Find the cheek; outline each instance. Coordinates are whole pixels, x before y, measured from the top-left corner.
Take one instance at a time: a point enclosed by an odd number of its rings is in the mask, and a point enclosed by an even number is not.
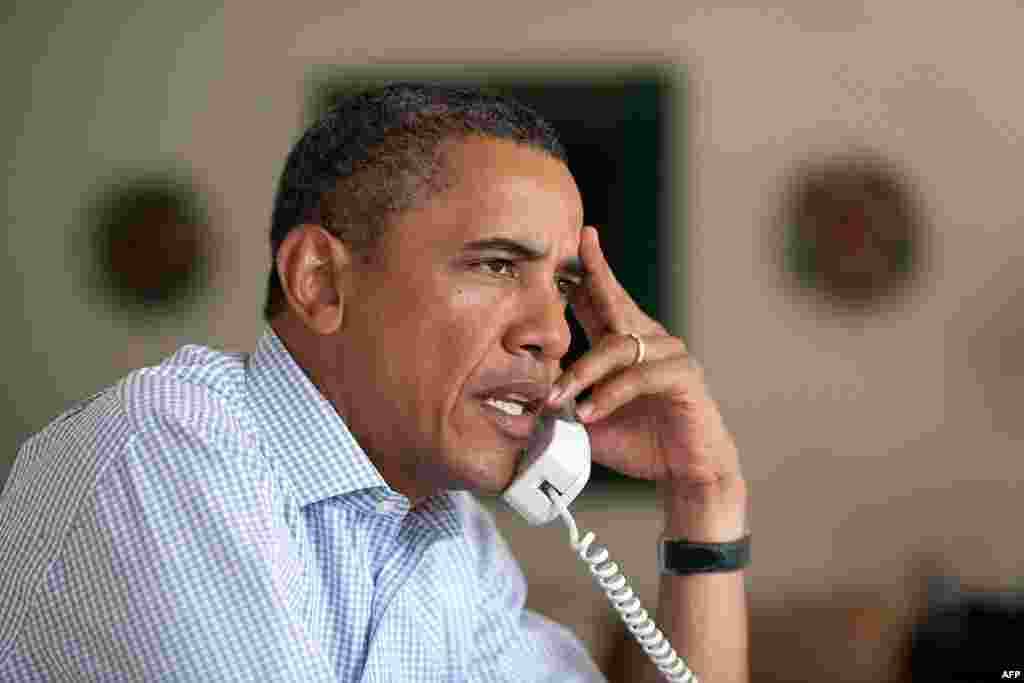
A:
[[[399,339],[402,351],[409,354],[407,361],[412,363],[421,394],[417,400],[435,404],[439,401],[450,408],[453,401],[457,401],[466,383],[471,381],[475,373],[500,339],[501,301],[494,288],[476,287],[433,281],[428,281],[418,288],[410,288],[405,299],[404,319],[399,320],[400,330],[392,330]]]
[[[488,301],[479,291],[469,288],[456,288],[447,299],[444,306],[446,318],[441,330],[441,347],[439,351],[455,364],[459,365],[476,364],[483,350],[478,347],[486,337],[487,320],[484,313],[488,308]],[[461,366],[459,375],[465,375],[466,368]]]
[[[446,308],[450,317],[452,335],[451,342],[460,346],[489,345],[494,343],[506,314],[503,310],[503,300],[493,289],[466,287],[456,287],[448,298]],[[487,349],[477,349],[481,353]]]
[[[439,343],[436,351],[439,357],[444,359],[442,369],[446,374],[438,378],[450,393],[461,391],[466,382],[471,382],[480,367],[486,363],[486,359],[494,354],[494,347],[500,343],[500,322],[503,318],[500,308],[500,301],[491,293],[470,287],[454,288],[444,308],[446,317],[445,322],[440,324],[438,329]]]
[[[490,335],[488,329],[488,302],[477,293],[468,288],[459,288],[443,294],[421,290],[411,295],[407,302],[404,319],[399,321],[399,329],[391,330],[401,344],[398,352],[406,358],[396,359],[399,364],[412,363],[411,371],[415,375],[419,394],[418,401],[429,404],[446,403],[455,399],[487,353]]]
[[[467,311],[492,303],[494,298],[493,293],[489,299],[484,290],[477,288],[459,287],[455,287],[449,299],[450,303],[450,308],[454,311]]]

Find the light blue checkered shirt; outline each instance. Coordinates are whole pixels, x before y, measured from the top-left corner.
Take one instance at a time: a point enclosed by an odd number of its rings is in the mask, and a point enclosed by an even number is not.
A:
[[[605,680],[572,632],[525,608],[525,578],[487,510],[468,492],[443,492],[410,511],[408,499],[389,488],[336,413],[267,326],[254,354],[230,353],[188,345],[158,366],[140,370],[64,413],[23,445],[0,499],[0,681],[363,681],[368,683],[446,681],[601,681]]]

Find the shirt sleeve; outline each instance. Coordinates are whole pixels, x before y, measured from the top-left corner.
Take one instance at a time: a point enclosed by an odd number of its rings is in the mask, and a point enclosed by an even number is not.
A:
[[[315,642],[307,638],[288,587],[299,570],[284,551],[289,531],[274,513],[275,481],[256,444],[232,416],[225,402],[207,388],[158,376],[140,376],[137,396],[149,397],[147,405],[129,404],[124,408],[134,430],[99,478],[93,495],[81,506],[59,556],[50,566],[20,639],[30,653],[40,680],[283,681],[331,681]]]

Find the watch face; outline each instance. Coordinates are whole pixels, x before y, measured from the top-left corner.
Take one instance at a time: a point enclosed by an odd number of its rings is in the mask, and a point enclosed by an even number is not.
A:
[[[907,179],[879,157],[860,155],[834,158],[806,166],[795,175],[786,203],[784,222],[786,269],[800,285],[818,293],[834,304],[849,309],[866,309],[904,288],[912,281],[920,260],[919,247],[922,222]]]
[[[721,571],[733,571],[747,567],[751,559],[751,538],[749,534],[735,542],[717,543],[706,543],[690,542],[680,539],[662,539],[658,545],[659,570],[663,573],[682,575],[688,574]]]

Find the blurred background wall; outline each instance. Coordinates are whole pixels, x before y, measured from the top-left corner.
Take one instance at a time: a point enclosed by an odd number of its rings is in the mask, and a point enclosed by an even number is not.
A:
[[[721,3],[714,6],[691,2],[344,3],[133,3],[117,0],[92,5],[15,2],[0,31],[5,104],[0,109],[0,148],[7,163],[4,199],[8,264],[0,273],[5,306],[1,481],[21,442],[60,411],[142,365],[155,364],[186,342],[249,350],[259,334],[269,256],[266,236],[273,191],[287,149],[300,131],[307,74],[315,65],[434,62],[673,63],[686,67],[688,124],[679,148],[688,170],[678,192],[687,236],[678,255],[674,326],[683,326],[739,443],[752,492],[755,562],[750,585],[756,605],[785,615],[803,594],[833,605],[846,593],[872,596],[878,625],[888,623],[885,606],[909,604],[920,572],[945,573],[985,587],[1021,587],[1024,550],[1016,541],[1023,428],[1015,408],[1024,388],[1024,237],[1019,180],[1024,174],[1024,97],[1019,88],[1021,10],[1016,3],[849,2]],[[836,315],[786,288],[774,244],[785,180],[804,159],[853,146],[876,148],[910,171],[927,221],[922,277],[908,296],[869,315]],[[74,234],[96,185],[123,168],[187,166],[208,191],[218,244],[211,291],[195,308],[145,324],[113,316],[81,295]],[[837,630],[838,652],[861,621],[848,610],[849,632]],[[587,523],[598,532],[617,521],[591,518]],[[604,538],[617,554],[622,540]]]

